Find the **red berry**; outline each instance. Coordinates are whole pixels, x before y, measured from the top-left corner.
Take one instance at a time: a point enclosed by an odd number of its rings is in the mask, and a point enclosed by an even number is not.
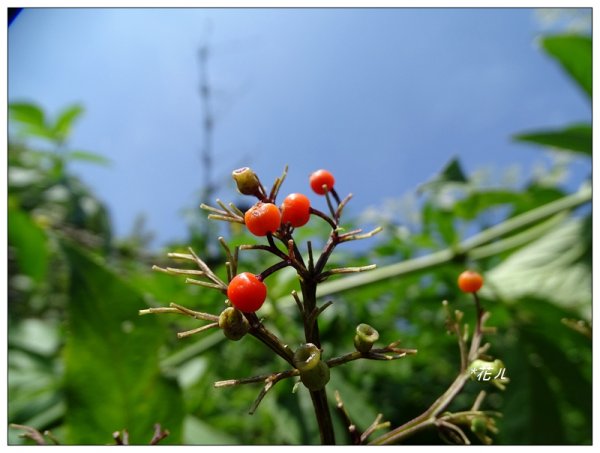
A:
[[[482,287],[483,283],[483,277],[478,273],[473,271],[467,270],[460,274],[458,278],[458,285],[460,290],[464,292],[474,293],[478,291]]]
[[[267,286],[253,274],[248,272],[244,272],[235,276],[228,285],[227,294],[228,298],[234,307],[243,312],[249,313],[257,311],[263,304],[266,298],[267,292]]]
[[[281,207],[281,223],[284,224],[289,223],[294,227],[300,227],[306,224],[310,218],[310,200],[305,195],[298,193],[294,193],[287,196],[283,201]]]
[[[269,232],[273,233],[278,229],[281,223],[281,214],[277,206],[271,203],[258,202],[246,212],[244,217],[246,226],[251,233],[257,236],[264,236]]]
[[[310,177],[310,186],[314,192],[320,195],[324,195],[328,191],[332,190],[334,186],[335,180],[332,174],[326,170],[321,169],[312,173]],[[327,190],[323,190],[323,186],[326,186]]]

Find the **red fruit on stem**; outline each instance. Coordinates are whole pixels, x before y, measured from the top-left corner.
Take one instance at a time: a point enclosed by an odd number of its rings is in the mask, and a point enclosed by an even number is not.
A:
[[[316,193],[320,195],[324,195],[327,191],[331,191],[334,187],[335,179],[331,173],[324,169],[320,169],[312,173],[309,180],[312,190]],[[322,187],[326,185],[326,190]]]
[[[477,292],[481,288],[483,284],[483,277],[478,273],[473,271],[467,270],[460,274],[457,281],[459,289],[464,292],[471,293]]]
[[[298,193],[294,193],[287,196],[283,201],[281,207],[281,223],[284,224],[289,223],[294,227],[300,227],[306,224],[310,218],[310,200],[305,195]]]
[[[278,229],[281,223],[281,214],[277,206],[271,203],[258,202],[245,213],[244,218],[246,226],[251,233],[257,236],[265,236],[268,232],[273,233]]]
[[[267,292],[267,286],[253,274],[248,272],[244,272],[235,276],[228,285],[227,296],[234,307],[243,312],[249,313],[257,311],[263,304],[266,298]]]

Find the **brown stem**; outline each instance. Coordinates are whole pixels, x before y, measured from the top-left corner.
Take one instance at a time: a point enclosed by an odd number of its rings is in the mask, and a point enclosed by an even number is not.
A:
[[[395,443],[418,431],[430,426],[435,425],[439,415],[454,399],[460,392],[470,377],[470,371],[467,369],[461,371],[449,387],[425,412],[408,422],[377,438],[370,443],[379,445]],[[475,360],[479,354],[483,331],[483,324],[485,320],[486,314],[482,308],[476,293],[474,295],[477,311],[476,324],[476,328],[472,340],[468,357],[468,361]]]
[[[255,313],[244,313],[244,315],[250,324],[250,329],[249,333],[267,346],[291,365],[294,366],[293,359],[293,352],[282,343],[278,338],[262,325],[262,324]]]
[[[315,391],[310,391],[311,397],[315,411],[320,433],[321,441],[322,445],[335,445],[335,436],[330,412],[327,400],[326,389]]]
[[[301,286],[303,297],[305,338],[307,343],[312,343],[321,349],[321,342],[317,317],[311,317],[310,315],[316,307],[316,290],[317,286],[316,279],[317,274],[312,273],[309,279],[301,280]],[[310,391],[312,401],[319,428],[321,443],[324,445],[331,445],[335,444],[335,436],[325,388],[315,391]]]

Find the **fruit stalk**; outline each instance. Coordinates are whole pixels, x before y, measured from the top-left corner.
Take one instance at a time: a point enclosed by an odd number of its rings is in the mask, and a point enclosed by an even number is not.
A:
[[[304,304],[304,320],[305,338],[307,343],[311,343],[320,348],[321,344],[317,317],[311,317],[310,315],[316,308],[316,299],[317,279],[314,271],[309,278],[305,279],[301,282],[301,286]],[[311,397],[319,429],[321,441],[322,445],[331,445],[335,444],[335,437],[331,415],[327,399],[326,388],[310,392]]]

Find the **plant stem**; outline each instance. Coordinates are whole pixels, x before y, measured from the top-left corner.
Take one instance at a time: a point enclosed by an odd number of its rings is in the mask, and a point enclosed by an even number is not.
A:
[[[450,386],[425,412],[406,423],[383,435],[370,442],[370,444],[377,445],[392,444],[408,437],[416,432],[420,431],[428,427],[435,425],[437,415],[443,411],[451,402],[462,389],[469,378],[469,372],[466,370],[458,375],[454,381]]]
[[[509,235],[522,228],[548,218],[565,211],[570,211],[590,201],[592,194],[592,189],[586,187],[575,193],[562,198],[514,217],[510,218],[499,224],[489,228],[465,240],[454,247],[445,249],[428,255],[408,260],[382,267],[367,273],[361,273],[341,280],[327,282],[319,286],[318,297],[328,295],[387,279],[409,274],[443,265],[462,255],[476,255],[480,247],[484,246],[499,238]],[[500,241],[494,245],[494,253],[499,253],[504,250],[508,250],[522,244],[516,244],[507,237],[504,249],[499,248]]]
[[[460,392],[470,377],[470,371],[468,368],[462,369],[462,349],[461,351],[461,370],[455,379],[445,392],[423,413],[410,421],[375,439],[370,443],[378,445],[388,444],[397,442],[422,429],[436,424],[439,415],[453,400]],[[483,334],[483,324],[486,317],[486,313],[482,308],[476,293],[473,293],[476,306],[476,328],[472,338],[471,345],[467,359],[467,364],[478,358],[480,351],[480,346]]]
[[[317,281],[313,272],[310,278],[301,281],[301,286],[303,297],[305,338],[307,343],[312,343],[319,348],[321,347],[320,335],[318,325],[318,316],[311,319],[310,315],[316,307],[316,297]],[[320,434],[321,442],[324,445],[335,445],[335,436],[325,388],[315,391],[310,391],[311,398],[315,412]]]

